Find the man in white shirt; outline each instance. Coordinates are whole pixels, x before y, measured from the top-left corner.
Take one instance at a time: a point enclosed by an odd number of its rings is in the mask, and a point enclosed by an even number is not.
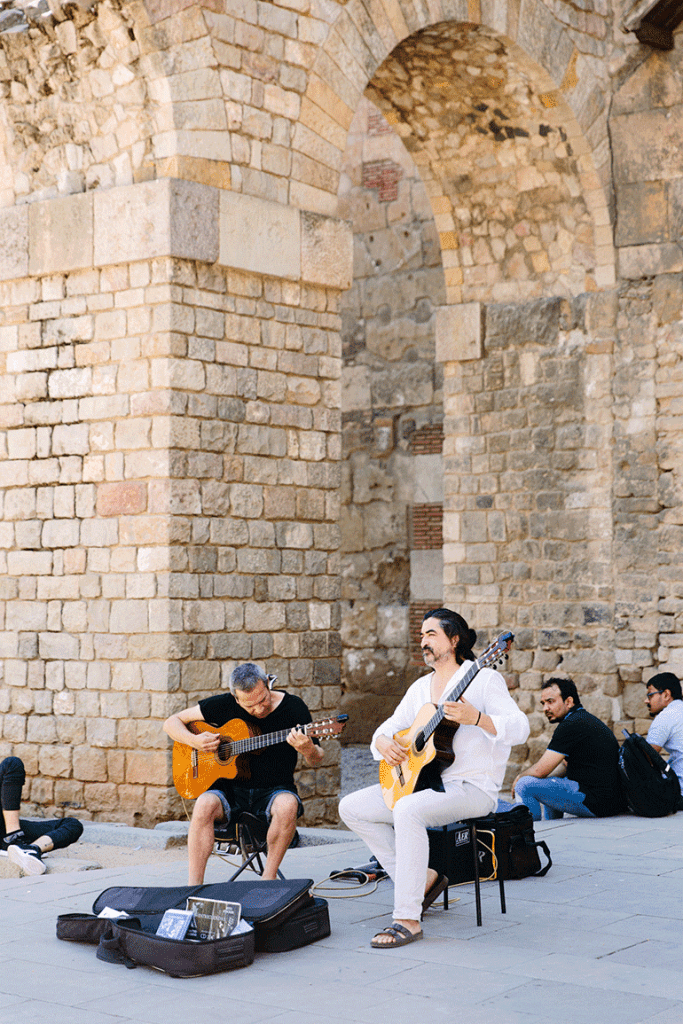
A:
[[[400,797],[391,810],[384,801],[382,786],[376,785],[345,796],[340,803],[340,815],[349,828],[362,838],[394,882],[393,924],[376,935],[371,944],[376,948],[394,948],[422,938],[421,915],[448,884],[448,879],[428,868],[429,850],[427,828],[488,814],[495,809],[511,746],[526,742],[530,723],[509,694],[504,678],[497,672],[483,667],[468,685],[466,698],[445,701],[472,665],[476,634],[459,614],[441,607],[425,614],[420,635],[423,658],[431,672],[413,683],[390,718],[376,730],[370,747],[375,758],[395,767],[408,761],[407,748],[394,734],[410,728],[425,704],[442,705],[445,720],[457,726],[452,741],[454,758],[435,783],[436,788],[425,788]]]
[[[647,734],[647,740],[658,753],[663,749],[669,753],[669,764],[678,777],[683,795],[683,704],[681,682],[672,672],[662,672],[650,678],[646,684],[646,701],[650,716],[654,720]],[[677,809],[683,811],[683,796]]]

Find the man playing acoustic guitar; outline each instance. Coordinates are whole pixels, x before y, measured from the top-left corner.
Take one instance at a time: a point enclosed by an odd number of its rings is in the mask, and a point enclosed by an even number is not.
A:
[[[218,728],[237,718],[255,733],[268,734],[284,730],[283,742],[257,749],[255,753],[239,755],[240,768],[236,778],[219,778],[196,800],[188,834],[189,884],[201,884],[214,843],[214,825],[228,821],[236,810],[268,817],[267,855],[263,879],[275,879],[280,864],[294,836],[297,817],[304,811],[293,778],[299,752],[310,767],[318,766],[323,759],[323,751],[310,736],[294,727],[311,723],[311,715],[303,700],[284,691],[271,689],[268,676],[255,664],[247,663],[234,668],[230,680],[231,693],[219,693],[169,717],[164,724],[164,730],[177,743],[184,744],[206,755],[212,755],[219,750],[221,735],[210,731],[191,732],[191,723],[205,723]]]
[[[410,727],[429,704],[438,706],[443,720],[458,730],[448,734],[448,756],[456,755],[440,775],[432,773],[424,789],[419,782],[415,790],[402,795],[393,806],[381,784],[345,796],[340,803],[340,814],[345,824],[363,839],[394,882],[393,924],[375,936],[371,943],[374,948],[394,948],[422,938],[421,916],[448,884],[448,879],[428,868],[429,850],[427,828],[488,814],[494,810],[512,745],[523,743],[529,734],[528,721],[508,692],[506,682],[499,673],[485,667],[475,671],[466,698],[445,701],[472,666],[476,634],[460,615],[443,607],[426,613],[421,628],[421,645],[424,662],[432,671],[411,685],[392,716],[376,730],[371,745],[374,757],[389,766],[408,769],[410,759],[407,745],[396,734]]]

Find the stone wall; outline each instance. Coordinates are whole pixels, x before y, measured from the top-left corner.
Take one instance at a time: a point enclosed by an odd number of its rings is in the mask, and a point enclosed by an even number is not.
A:
[[[342,619],[344,708],[351,717],[343,742],[365,742],[416,674],[410,660],[410,598],[429,598],[432,606],[442,599],[441,542],[413,544],[413,508],[432,499],[441,514],[442,485],[441,450],[442,397],[440,369],[434,359],[435,309],[446,299],[438,239],[424,183],[399,137],[372,103],[362,101],[350,129],[340,185],[340,215],[350,220],[354,231],[354,282],[341,300],[343,372]],[[419,438],[436,426],[435,443],[419,446]],[[437,563],[415,567],[417,550]]]
[[[361,737],[412,676],[409,649],[421,608],[438,598],[462,607],[483,637],[509,626],[517,634],[508,679],[522,707],[532,713],[533,742],[513,756],[518,763],[542,750],[545,724],[533,710],[541,680],[557,669],[575,674],[590,706],[613,725],[642,720],[641,679],[659,666],[680,671],[678,558],[681,511],[678,375],[683,264],[680,241],[681,35],[670,52],[655,54],[622,30],[622,3],[602,3],[589,10],[537,0],[478,4],[467,0],[235,0],[226,12],[210,0],[97,0],[92,4],[14,0],[0,9],[0,322],[4,585],[1,753],[14,749],[28,760],[33,805],[47,811],[85,802],[82,813],[148,822],[179,809],[168,783],[169,754],[159,726],[166,713],[221,685],[233,659],[258,658],[322,712],[346,702]],[[339,748],[331,743],[325,771],[303,775],[309,820],[333,820]],[[352,287],[351,231],[357,234]],[[342,692],[340,632],[346,646]]]
[[[239,217],[219,218],[222,195],[206,186],[161,181],[99,193],[61,199],[58,220],[51,202],[7,210],[5,223],[26,225],[4,262],[2,351],[3,625],[2,755],[12,752],[24,758],[31,780],[29,802],[48,813],[72,806],[89,815],[149,823],[182,810],[170,786],[168,743],[160,724],[170,714],[223,687],[235,662],[252,659],[267,663],[281,684],[304,697],[316,718],[339,707],[338,541],[340,432],[340,370],[338,292],[301,279],[302,252],[314,258],[310,276],[320,278],[326,252],[317,242],[322,220],[287,222],[289,258],[299,265],[295,282],[220,265],[240,231]],[[308,821],[335,820],[339,747],[331,742],[324,768],[300,774]],[[251,207],[249,228],[278,233],[272,209]],[[126,253],[183,252],[193,248],[213,261],[167,255],[129,261]],[[21,265],[37,269],[30,279],[16,276]]]

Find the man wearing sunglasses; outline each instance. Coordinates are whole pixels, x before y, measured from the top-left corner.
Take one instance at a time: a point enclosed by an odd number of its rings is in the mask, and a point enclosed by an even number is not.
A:
[[[662,749],[669,753],[669,764],[678,776],[683,794],[683,704],[681,682],[672,672],[663,672],[652,677],[646,684],[646,702],[650,716],[654,720],[648,732],[647,739],[651,746],[659,753]],[[677,809],[683,811],[683,796]]]

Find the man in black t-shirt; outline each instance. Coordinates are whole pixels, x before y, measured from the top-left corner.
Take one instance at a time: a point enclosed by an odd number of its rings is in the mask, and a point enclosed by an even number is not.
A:
[[[546,751],[538,761],[514,780],[511,793],[531,810],[533,820],[560,818],[566,813],[582,817],[603,817],[620,813],[625,807],[617,766],[619,745],[612,731],[602,722],[583,708],[574,683],[571,679],[553,678],[543,684],[541,706],[549,721],[557,725]],[[565,777],[549,776],[564,763],[566,767]]]
[[[310,767],[318,766],[324,757],[320,746],[295,726],[310,723],[311,716],[306,704],[299,698],[284,691],[272,690],[270,678],[254,663],[246,663],[233,670],[230,681],[231,693],[220,693],[169,717],[164,724],[164,730],[174,740],[204,752],[216,751],[221,740],[220,734],[207,731],[192,733],[187,726],[194,722],[204,722],[218,728],[237,718],[260,734],[284,732],[286,741],[257,749],[253,754],[240,754],[240,772],[235,779],[220,778],[196,800],[188,834],[189,884],[203,884],[206,865],[214,844],[214,825],[229,821],[232,813],[239,810],[268,817],[267,855],[263,879],[275,879],[280,864],[294,836],[297,818],[303,809],[294,782],[294,772],[299,752]]]

